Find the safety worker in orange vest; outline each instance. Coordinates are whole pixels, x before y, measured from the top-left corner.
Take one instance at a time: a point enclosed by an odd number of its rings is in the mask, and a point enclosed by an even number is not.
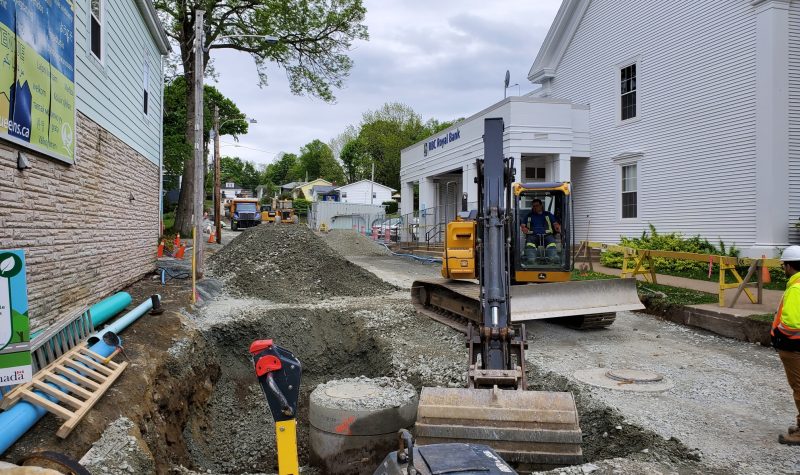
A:
[[[779,436],[779,443],[790,445],[800,445],[800,246],[794,245],[786,248],[781,255],[781,259],[785,273],[788,278],[787,286],[772,325],[771,336],[773,346],[778,352],[786,373],[789,385],[793,392],[794,399],[798,412],[795,426],[789,428],[787,434]]]

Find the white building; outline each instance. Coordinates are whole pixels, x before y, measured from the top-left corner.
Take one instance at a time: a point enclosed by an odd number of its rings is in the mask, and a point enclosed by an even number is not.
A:
[[[229,200],[238,197],[249,197],[252,195],[251,190],[247,190],[238,185],[233,182],[227,182],[222,184],[221,189],[220,189],[223,200]]]
[[[515,158],[516,181],[569,181],[573,162],[586,160],[589,155],[589,107],[573,104],[568,101],[527,97],[509,97],[421,142],[404,149],[401,153],[401,214],[406,215],[414,211],[414,187],[419,186],[418,210],[422,210],[419,223],[425,230],[451,220],[460,209],[464,192],[470,209],[477,208],[476,162],[483,154],[484,118],[502,117],[505,123],[504,154]]]
[[[379,205],[386,201],[392,201],[392,193],[397,191],[389,187],[366,179],[336,188],[340,195],[340,202],[345,203],[354,203]]]
[[[532,67],[528,79],[543,86],[536,94],[543,99],[568,101],[573,108],[586,107],[588,139],[583,150],[558,155],[559,167],[545,167],[546,180],[572,180],[574,191],[575,237],[617,243],[621,235],[636,236],[653,224],[659,232],[676,231],[738,246],[746,256],[774,255],[778,249],[799,238],[794,226],[800,215],[800,2],[787,0],[699,0],[691,2],[564,0]],[[442,152],[420,158],[423,142],[403,151],[401,173],[404,212],[408,212],[411,184],[419,181],[420,205],[432,203],[439,169],[466,170],[478,156],[466,149],[455,159]],[[514,116],[499,115],[506,122],[506,150],[509,155],[523,154],[512,146],[524,125]],[[536,133],[547,135],[554,117],[540,115]],[[470,140],[481,137],[470,133]]]

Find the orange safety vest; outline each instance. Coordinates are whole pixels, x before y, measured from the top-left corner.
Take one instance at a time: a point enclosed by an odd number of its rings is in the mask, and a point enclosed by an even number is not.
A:
[[[792,328],[785,325],[782,320],[782,314],[784,302],[784,296],[781,301],[772,324],[771,333],[773,347],[777,349],[795,351],[800,351],[800,329]],[[800,281],[791,285],[794,286],[800,286]]]

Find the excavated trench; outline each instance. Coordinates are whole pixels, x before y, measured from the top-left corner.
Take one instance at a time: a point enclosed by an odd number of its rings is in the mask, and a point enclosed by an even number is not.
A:
[[[197,334],[194,340],[181,344],[174,361],[167,362],[156,392],[169,390],[170,394],[161,396],[157,415],[149,420],[143,431],[159,468],[163,471],[178,465],[205,472],[224,473],[267,472],[277,471],[273,423],[263,394],[255,378],[248,350],[250,343],[256,339],[272,338],[278,344],[292,350],[304,365],[298,427],[298,440],[301,465],[308,464],[309,449],[308,424],[308,396],[317,384],[334,379],[359,376],[392,376],[406,378],[419,390],[423,385],[457,385],[466,351],[457,344],[459,336],[403,309],[396,311],[400,324],[372,326],[368,317],[379,314],[373,310],[302,308],[264,310],[233,322],[213,326]],[[677,440],[666,440],[656,434],[625,422],[619,412],[592,399],[583,388],[560,376],[530,368],[528,374],[531,390],[572,391],[577,401],[584,438],[583,450],[587,462],[632,456],[638,460],[668,461],[673,464],[690,463],[698,458]],[[420,339],[433,333],[431,327],[446,335],[450,349],[438,344],[435,351],[425,354],[410,339]],[[450,373],[443,375],[431,373],[429,367]],[[437,366],[436,358],[448,360]]]

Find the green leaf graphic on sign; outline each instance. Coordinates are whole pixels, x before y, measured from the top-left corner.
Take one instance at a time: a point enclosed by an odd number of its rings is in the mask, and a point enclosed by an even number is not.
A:
[[[22,261],[18,256],[12,253],[0,253],[0,277],[5,278],[10,278],[18,274],[22,267]]]

